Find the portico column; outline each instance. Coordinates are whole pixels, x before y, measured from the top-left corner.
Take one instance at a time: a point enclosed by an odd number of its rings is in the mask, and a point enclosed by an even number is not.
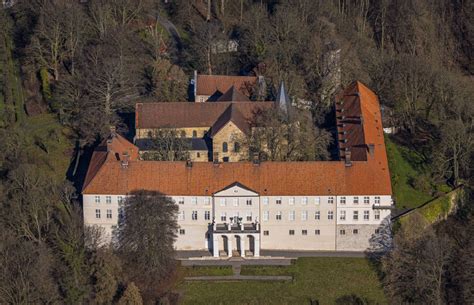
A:
[[[227,237],[228,247],[228,257],[231,257],[232,255],[232,243],[231,236],[229,236]]]
[[[241,256],[241,257],[245,257],[245,236],[241,236],[240,239]]]
[[[219,251],[218,238],[220,238],[216,235],[218,234],[213,234],[213,257],[219,257]]]
[[[257,235],[254,235],[254,255],[255,257],[259,257],[260,255],[260,241],[259,234],[255,234]]]

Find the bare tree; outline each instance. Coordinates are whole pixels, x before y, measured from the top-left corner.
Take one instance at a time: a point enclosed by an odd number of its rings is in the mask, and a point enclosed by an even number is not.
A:
[[[169,161],[183,161],[189,159],[189,151],[191,148],[189,140],[181,136],[179,132],[175,129],[161,129],[150,133],[151,146],[150,149],[141,155],[144,160]]]

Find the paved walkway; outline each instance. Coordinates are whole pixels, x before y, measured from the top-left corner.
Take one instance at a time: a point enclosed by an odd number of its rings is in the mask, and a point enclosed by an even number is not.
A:
[[[292,259],[286,258],[250,258],[232,257],[227,259],[187,259],[181,260],[182,266],[232,266],[233,275],[227,276],[207,276],[185,277],[185,281],[243,281],[241,280],[250,281],[291,281],[293,276],[262,276],[240,275],[241,271],[242,265],[260,265],[283,266],[291,265]]]
[[[228,276],[205,276],[189,277],[185,277],[186,282],[187,281],[290,281],[292,280],[292,276],[255,276],[235,275],[232,275]]]
[[[290,258],[294,259],[300,257],[364,257],[367,255],[363,252],[349,251],[297,251],[275,250],[261,250],[261,258],[246,258],[249,260],[264,260],[271,259]],[[225,258],[213,258],[209,251],[177,251],[177,258],[181,260],[186,259],[203,259],[216,261],[223,260],[228,260]]]

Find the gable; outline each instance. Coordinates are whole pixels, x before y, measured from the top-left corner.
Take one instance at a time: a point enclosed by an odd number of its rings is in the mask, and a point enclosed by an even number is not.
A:
[[[258,196],[260,195],[256,192],[237,182],[235,182],[227,187],[215,193],[214,192],[214,196],[219,197],[247,197]]]

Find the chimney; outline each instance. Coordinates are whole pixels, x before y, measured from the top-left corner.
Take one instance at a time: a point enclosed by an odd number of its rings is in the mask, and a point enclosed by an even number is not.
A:
[[[194,100],[196,103],[197,87],[197,70],[194,70],[194,81],[193,90],[194,96]]]
[[[375,145],[373,144],[368,144],[368,150],[371,156],[372,156],[374,155]]]
[[[190,169],[192,168],[193,164],[191,160],[189,159],[187,159],[186,162],[186,167]]]
[[[122,168],[128,168],[129,160],[129,156],[128,152],[123,152],[121,162]]]
[[[112,125],[109,127],[110,131],[110,135],[111,137],[115,137],[116,135],[116,127]]]
[[[108,138],[106,144],[107,142],[107,152],[109,152],[113,149],[111,148],[112,146],[112,142],[113,142],[112,138]]]
[[[344,153],[345,162],[345,166],[348,167],[352,166],[351,157],[351,153],[349,149],[346,149]]]

